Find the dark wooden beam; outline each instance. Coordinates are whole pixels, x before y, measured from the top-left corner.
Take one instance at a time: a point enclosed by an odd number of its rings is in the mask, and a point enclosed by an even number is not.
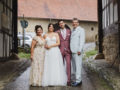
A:
[[[17,23],[18,9],[18,1],[17,0],[13,0],[13,19],[12,17],[13,23],[13,52],[18,53],[18,45],[17,32]]]
[[[98,33],[99,41],[98,39],[99,43],[99,53],[103,53],[103,45],[102,47],[103,40],[103,35],[102,22],[102,0],[98,0]]]
[[[117,0],[118,6],[118,26],[119,38],[119,57],[120,55],[120,0]]]

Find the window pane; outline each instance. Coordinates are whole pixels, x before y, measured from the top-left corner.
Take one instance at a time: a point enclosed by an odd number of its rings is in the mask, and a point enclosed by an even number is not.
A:
[[[11,2],[10,6],[12,9],[12,1],[14,0],[10,0],[10,4]]]
[[[8,9],[6,5],[6,15],[8,15]],[[6,0],[6,4],[8,5],[8,0]]]
[[[103,10],[102,18],[102,22],[103,26],[102,24],[104,30],[105,27],[104,22],[105,22],[104,19],[104,12]]]
[[[104,6],[108,5],[107,4],[107,0],[104,0]]]
[[[104,22],[105,28],[107,25],[107,19],[106,15],[107,17],[106,13],[106,9],[103,11],[105,11],[104,18]]]
[[[114,4],[114,22],[118,21],[118,9],[117,4],[118,3]]]
[[[110,15],[109,10],[109,5],[107,8],[107,26],[109,26],[110,22],[110,17],[109,19]]]
[[[12,0],[8,0],[7,3],[7,4],[12,10]]]
[[[105,1],[107,0],[102,0],[102,8],[106,7],[105,6]]]
[[[11,2],[10,4],[11,0],[8,0],[7,4],[10,8],[10,6]]]
[[[106,0],[106,4],[108,4],[110,0]]]
[[[104,0],[102,0],[102,10],[104,7]]]
[[[1,15],[2,13],[0,11],[0,30],[2,25]]]
[[[0,12],[3,12],[3,5],[0,1]]]
[[[1,52],[0,53],[0,57],[3,57],[3,43],[0,43],[0,48]],[[0,42],[3,42],[3,35],[4,34],[0,33]]]
[[[111,3],[110,6],[110,24],[114,23],[113,22],[113,3]]]

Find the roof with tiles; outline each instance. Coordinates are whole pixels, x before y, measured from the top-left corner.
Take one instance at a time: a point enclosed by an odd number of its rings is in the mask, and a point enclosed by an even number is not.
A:
[[[74,18],[75,17],[82,21],[95,21],[99,20],[97,18],[97,0],[18,0],[18,16],[21,17],[23,16],[23,13],[25,17],[36,18],[51,19],[49,18],[54,19],[61,19],[70,20]]]

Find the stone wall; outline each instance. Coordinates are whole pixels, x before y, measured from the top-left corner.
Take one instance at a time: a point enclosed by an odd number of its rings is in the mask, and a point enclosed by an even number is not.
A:
[[[110,34],[112,35],[108,35],[104,37],[103,42],[103,52],[105,56],[105,59],[111,63],[113,63],[114,60],[116,60],[115,66],[117,66],[118,68],[119,62],[120,61],[115,59],[119,59],[117,57],[119,50],[119,38],[118,34]]]
[[[89,22],[85,21],[87,22],[83,21],[85,22],[81,21],[80,24],[80,26],[84,28],[85,29],[86,37],[86,42],[94,42],[95,40],[95,35],[97,35],[98,31],[98,23],[96,22]],[[47,32],[48,31],[47,27],[48,29],[48,23],[49,25],[50,21],[49,19],[41,19],[35,18],[37,19],[33,18],[25,18],[28,22],[29,24],[27,28],[26,27],[26,32],[34,32],[34,29],[35,25],[39,25],[38,24],[42,25],[44,32]],[[20,23],[21,18],[18,18],[18,32],[22,32],[22,29]],[[72,30],[72,21],[68,20],[65,20],[65,23],[69,25]],[[51,20],[52,23],[56,23],[59,21],[57,20]]]

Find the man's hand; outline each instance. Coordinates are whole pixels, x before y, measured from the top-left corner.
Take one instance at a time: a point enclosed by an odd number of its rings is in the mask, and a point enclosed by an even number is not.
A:
[[[78,55],[81,55],[81,52],[78,52]]]

